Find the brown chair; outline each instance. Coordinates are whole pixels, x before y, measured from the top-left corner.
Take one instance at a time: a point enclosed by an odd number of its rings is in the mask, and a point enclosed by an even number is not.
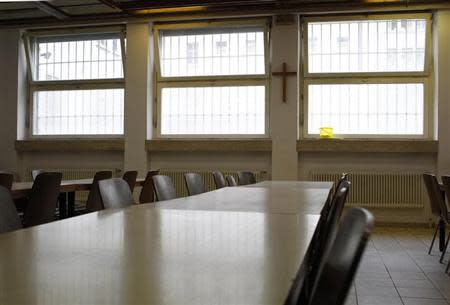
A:
[[[62,177],[62,173],[50,172],[45,172],[37,175],[33,184],[30,197],[25,210],[23,220],[25,227],[28,227],[47,223],[55,220],[55,213],[59,196]]]
[[[143,184],[140,195],[139,200],[140,203],[147,203],[154,202],[155,198],[154,194],[155,192],[153,181],[152,177],[159,174],[159,170],[154,170],[156,171],[149,171],[146,176],[144,181]]]
[[[123,175],[122,179],[126,181],[129,186],[130,189],[132,193],[133,193],[136,183],[138,172],[136,171],[126,171]]]
[[[225,177],[222,172],[218,171],[214,171],[213,174],[213,176],[216,188],[217,189],[223,188],[227,186],[227,184],[225,178]]]
[[[11,190],[14,178],[13,174],[6,172],[0,172],[0,185],[9,190]]]
[[[112,178],[99,181],[99,188],[103,204],[105,209],[119,208],[123,208],[134,204],[134,199],[128,184],[124,179],[118,178]]]
[[[44,170],[40,169],[34,169],[36,170],[32,170],[31,174],[32,176],[32,180],[34,181],[38,175],[45,172]]]
[[[94,212],[104,209],[103,202],[102,204],[102,199],[99,188],[99,181],[112,178],[112,172],[110,171],[99,171],[94,175],[93,182],[91,186],[86,204],[86,211],[87,213]]]
[[[4,233],[20,229],[22,225],[15,206],[14,202],[11,197],[10,191],[6,188],[0,185],[0,233]]]
[[[184,176],[189,196],[200,194],[206,192],[205,186],[202,178],[200,174],[196,173],[185,173]]]
[[[238,186],[238,185],[235,179],[232,175],[227,175],[226,178],[226,180],[228,184],[228,186],[232,187],[237,186]]]
[[[256,179],[253,173],[248,171],[239,171],[238,174],[238,179],[239,185],[245,185],[254,184],[256,183]]]
[[[440,189],[438,182],[435,175],[427,173],[424,173],[423,176],[424,183],[426,188],[429,199],[432,214],[437,218],[436,228],[433,235],[432,241],[429,248],[428,253],[429,254],[431,253],[440,224],[444,220],[443,218],[441,206],[445,206],[445,195]]]
[[[365,209],[357,208],[349,210],[343,219],[339,227],[335,240],[331,243],[322,259],[312,291],[311,297],[308,304],[313,305],[342,305],[344,304],[357,270],[371,233],[374,223],[373,215]]]
[[[154,185],[156,197],[157,201],[162,201],[167,200],[174,199],[178,196],[176,196],[176,191],[172,180],[170,177],[163,175],[156,175],[152,177]]]

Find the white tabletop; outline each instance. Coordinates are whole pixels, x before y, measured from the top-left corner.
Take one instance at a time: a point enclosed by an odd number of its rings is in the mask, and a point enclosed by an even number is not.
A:
[[[107,210],[1,235],[0,240],[0,304],[46,304],[50,305],[99,304],[283,304],[295,277],[302,263],[319,221],[318,208],[309,212],[313,205],[323,206],[326,191],[315,196],[316,189],[289,191],[280,198],[275,188],[241,188],[235,187],[178,200],[162,202],[168,205],[175,203],[186,205],[170,209],[157,209],[152,203],[115,210]],[[190,210],[189,204],[196,201],[202,204],[225,205],[225,200],[215,202],[220,198],[231,198],[235,209]]]

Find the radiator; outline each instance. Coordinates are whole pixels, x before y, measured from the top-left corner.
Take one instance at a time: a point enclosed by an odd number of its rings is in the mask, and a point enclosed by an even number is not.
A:
[[[178,197],[184,197],[188,196],[188,192],[186,186],[184,178],[184,173],[192,172],[199,173],[202,177],[207,191],[210,191],[216,189],[213,176],[211,171],[184,170],[180,169],[160,169],[160,174],[168,176],[173,180],[176,190]],[[254,171],[253,173],[255,176],[257,182],[263,181],[268,179],[268,173],[264,171]],[[229,171],[225,170],[221,172],[225,175],[231,175],[235,177],[237,182],[237,171]]]
[[[42,170],[52,172],[61,172],[63,175],[63,180],[75,180],[82,179],[93,178],[96,172],[101,171],[112,171],[114,177],[120,177],[122,170],[115,168],[42,168]],[[76,201],[80,201],[85,202],[87,199],[88,191],[82,191],[76,192],[75,199]],[[30,169],[30,168],[24,173],[23,177],[28,181],[32,181],[31,171],[36,168]]]
[[[359,172],[349,172],[349,179],[351,185],[347,202],[347,206],[356,206],[380,208],[423,208],[427,197],[422,178],[422,172],[387,172],[365,171]],[[309,179],[315,181],[338,181],[342,173],[338,171],[333,172],[320,170],[313,170],[309,172]]]

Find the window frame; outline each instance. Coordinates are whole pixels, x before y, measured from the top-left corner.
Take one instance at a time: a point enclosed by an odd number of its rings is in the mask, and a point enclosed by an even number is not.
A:
[[[155,24],[153,27],[154,51],[155,56],[154,67],[154,83],[155,93],[153,117],[153,128],[157,138],[164,139],[252,139],[269,138],[270,106],[270,65],[269,54],[270,32],[270,24],[269,19],[263,19],[232,21],[216,21],[188,23],[181,23]],[[222,86],[265,86],[265,130],[264,134],[175,134],[165,135],[161,134],[162,104],[161,96],[163,88],[186,87],[219,87]],[[161,75],[161,64],[160,47],[161,35],[158,34],[162,30],[168,30],[230,28],[237,28],[244,26],[254,26],[263,29],[264,33],[264,54],[265,74],[231,75],[195,76],[187,76],[165,77]]]
[[[71,29],[62,29],[42,31],[43,30],[28,31],[22,36],[26,54],[28,81],[28,94],[27,98],[28,102],[26,123],[27,121],[27,134],[28,138],[37,139],[78,139],[82,138],[86,139],[123,139],[125,134],[72,134],[50,135],[37,135],[33,134],[34,118],[34,96],[35,92],[46,91],[59,91],[109,89],[125,89],[126,53],[126,46],[125,42],[126,36],[126,29],[122,26],[114,27],[91,28]],[[37,59],[36,56],[37,40],[40,38],[61,38],[62,42],[66,36],[69,41],[71,36],[78,36],[82,37],[82,35],[91,36],[99,36],[97,37],[116,35],[120,40],[120,45],[122,57],[123,78],[86,79],[66,80],[35,80]],[[124,105],[126,95],[124,91]]]
[[[299,83],[300,93],[300,110],[299,123],[301,130],[300,137],[306,139],[319,138],[319,134],[315,134],[309,133],[308,126],[308,85],[313,84],[373,84],[420,83],[424,85],[423,135],[417,135],[399,134],[395,135],[385,134],[335,134],[338,138],[361,139],[431,139],[433,136],[433,130],[432,103],[433,99],[432,58],[432,25],[433,17],[432,13],[404,13],[402,14],[380,14],[358,15],[323,16],[313,17],[302,17],[300,25],[299,33],[301,44],[299,66],[300,71],[302,71]],[[388,20],[391,19],[426,19],[425,37],[424,66],[424,71],[396,72],[350,72],[310,73],[308,65],[309,61],[308,52],[308,22],[319,22],[373,20]]]

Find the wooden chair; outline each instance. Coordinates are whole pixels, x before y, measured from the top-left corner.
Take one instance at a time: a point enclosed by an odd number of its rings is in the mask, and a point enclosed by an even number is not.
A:
[[[189,196],[200,194],[206,192],[205,186],[202,178],[200,174],[196,173],[185,173],[184,176]]]
[[[50,172],[45,172],[37,175],[32,186],[31,194],[24,212],[23,222],[25,227],[33,226],[55,221],[55,213],[59,196],[62,177],[62,173]]]
[[[314,283],[309,305],[342,305],[344,304],[360,262],[370,236],[374,223],[373,215],[365,209],[357,208],[349,210],[343,219],[340,225],[335,239],[324,256],[317,274],[317,279]]]
[[[178,196],[176,196],[176,191],[172,180],[170,177],[162,175],[156,175],[152,177],[154,185],[156,197],[157,201],[162,201],[167,200],[174,199]]]
[[[152,177],[159,174],[159,170],[154,170],[156,171],[149,171],[146,176],[145,180],[144,180],[139,199],[140,204],[141,203],[147,203],[154,202],[155,198],[154,197],[155,190]]]
[[[4,187],[5,186],[0,186],[0,233],[4,233],[20,229],[22,226],[20,219],[13,200],[10,193],[10,190]]]
[[[119,208],[123,208],[134,204],[134,200],[128,183],[124,179],[118,178],[112,178],[99,181],[99,188],[103,204],[105,209]]]
[[[11,190],[14,178],[13,174],[6,172],[0,172],[0,185],[9,190]]]
[[[239,171],[238,174],[238,179],[239,185],[243,185],[254,184],[256,183],[256,179],[253,173],[248,171]]]
[[[226,178],[226,180],[228,184],[228,186],[232,187],[237,186],[238,186],[238,185],[234,177],[230,175],[227,175]]]
[[[34,171],[33,169],[31,173],[32,177],[33,182],[34,181],[38,175],[45,172],[44,170],[40,169],[34,169]]]
[[[225,178],[225,177],[222,172],[218,171],[214,171],[213,174],[213,176],[216,188],[217,189],[223,188],[227,186],[227,184]]]
[[[126,171],[123,175],[122,179],[126,181],[129,186],[130,189],[132,193],[133,193],[136,183],[138,172],[136,171]]]
[[[112,172],[110,171],[99,171],[94,175],[93,182],[91,186],[86,204],[86,212],[88,213],[98,211],[104,209],[103,202],[102,204],[102,199],[99,188],[99,181],[112,178]]]
[[[432,214],[437,218],[436,228],[433,235],[432,241],[427,254],[431,254],[432,249],[434,244],[437,233],[439,229],[439,224],[444,220],[442,216],[442,212],[441,207],[446,202],[439,202],[444,200],[444,193],[440,189],[436,188],[437,181],[435,175],[430,174],[428,173],[424,173],[423,176],[424,183],[426,188],[429,199]]]

